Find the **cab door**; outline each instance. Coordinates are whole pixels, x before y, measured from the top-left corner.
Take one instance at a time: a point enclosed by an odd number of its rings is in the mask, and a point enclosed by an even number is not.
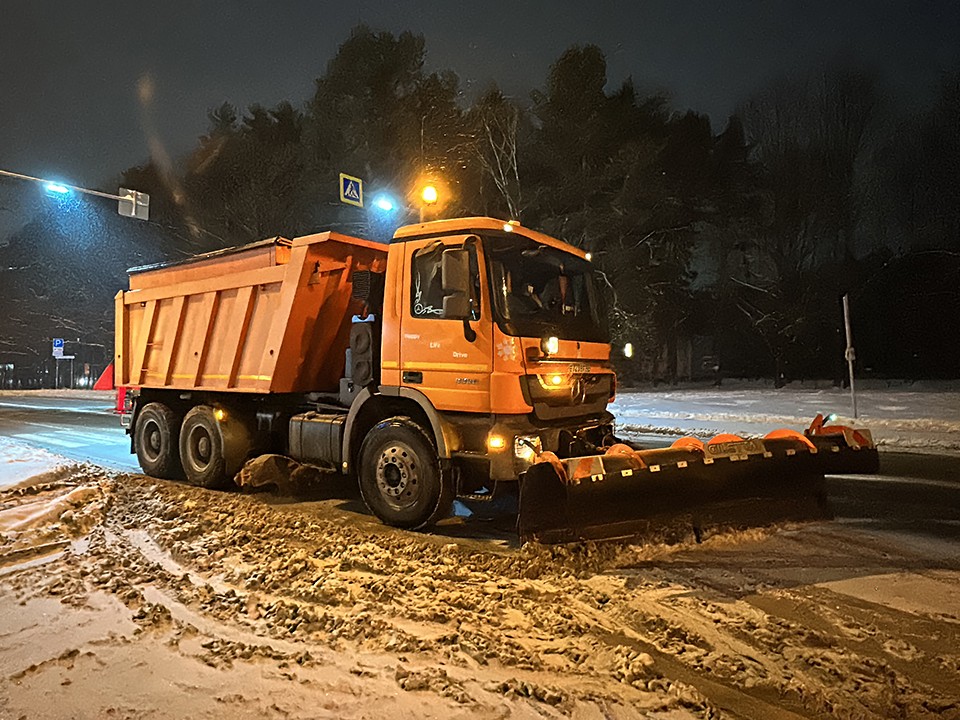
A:
[[[490,412],[490,377],[492,369],[492,325],[480,244],[476,236],[460,236],[405,242],[405,266],[411,270],[404,277],[409,286],[403,292],[400,351],[401,385],[422,391],[438,410],[481,412]],[[466,248],[469,254],[472,285],[472,319],[468,323],[475,337],[464,327],[464,320],[444,319],[441,261],[443,251],[451,248]]]

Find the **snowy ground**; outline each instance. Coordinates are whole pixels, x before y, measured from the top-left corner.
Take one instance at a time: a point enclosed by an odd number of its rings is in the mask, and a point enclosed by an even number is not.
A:
[[[4,487],[41,474],[67,463],[65,459],[48,451],[17,440],[0,436],[0,487]]]
[[[887,449],[960,453],[960,391],[946,388],[943,384],[915,388],[870,386],[857,392],[858,419],[853,419],[851,398],[848,390],[795,384],[783,389],[727,381],[721,388],[711,387],[621,392],[611,409],[617,418],[619,431],[624,434],[692,434],[705,436],[721,432],[737,433],[745,437],[760,436],[779,427],[806,428],[817,413],[837,414],[837,423],[870,428],[879,447]]]
[[[0,437],[0,472],[18,482],[0,493],[0,718],[422,718],[799,718],[960,718],[960,545],[915,534],[872,530],[842,521],[717,534],[702,544],[613,544],[547,548],[490,542],[453,524],[434,534],[405,533],[378,525],[345,486],[293,496],[215,492],[73,464]],[[624,394],[617,402],[627,430],[648,433],[669,429],[763,433],[774,425],[803,426],[816,410],[839,410],[839,392],[723,388],[719,390]],[[960,413],[957,394],[905,392],[899,389],[863,399],[870,428],[885,420],[890,446],[934,449],[954,446]],[[760,417],[733,427],[745,408]]]

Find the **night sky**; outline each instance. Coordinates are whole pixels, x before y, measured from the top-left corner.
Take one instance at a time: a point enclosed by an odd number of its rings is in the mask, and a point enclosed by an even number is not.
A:
[[[426,36],[428,69],[454,69],[469,100],[494,79],[508,92],[526,99],[531,89],[543,85],[550,64],[571,44],[595,43],[606,53],[611,86],[631,76],[642,91],[668,90],[675,108],[707,112],[718,130],[739,102],[777,76],[840,60],[878,71],[894,94],[918,103],[932,97],[940,72],[960,69],[960,4],[954,2],[860,1],[685,2],[681,0],[618,2],[416,2],[359,0],[338,2],[108,2],[40,3],[33,0],[4,0],[0,17],[0,168],[89,186],[106,185],[122,170],[147,159],[150,132],[175,159],[190,149],[207,127],[206,111],[226,100],[244,108],[255,101],[268,106],[286,98],[300,106],[313,92],[313,82],[357,22],[397,33],[408,29]],[[137,98],[137,80],[148,74],[155,87],[153,114],[145,117]]]

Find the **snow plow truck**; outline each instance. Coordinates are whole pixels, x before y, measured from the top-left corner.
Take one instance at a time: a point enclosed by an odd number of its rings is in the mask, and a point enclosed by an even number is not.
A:
[[[271,452],[355,478],[367,507],[386,524],[410,529],[428,526],[450,513],[455,497],[490,498],[505,492],[518,494],[518,528],[522,539],[553,543],[634,534],[664,519],[686,518],[698,533],[705,524],[765,520],[778,505],[791,513],[824,512],[824,473],[877,471],[878,455],[868,431],[815,422],[804,432],[780,429],[763,438],[682,438],[668,448],[648,449],[617,439],[608,406],[616,392],[604,299],[589,256],[579,248],[511,222],[476,216],[400,227],[388,245],[330,231],[289,239],[278,237],[169,263],[130,269],[128,289],[115,295],[115,375],[126,400],[121,418],[144,473],[210,488],[228,485],[249,458]]]

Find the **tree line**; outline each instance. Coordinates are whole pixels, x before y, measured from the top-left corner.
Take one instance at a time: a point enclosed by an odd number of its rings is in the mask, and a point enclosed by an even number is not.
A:
[[[508,97],[495,85],[469,103],[454,72],[426,70],[424,36],[382,32],[360,25],[340,46],[305,104],[254,105],[243,111],[225,102],[209,112],[209,128],[180,165],[154,160],[123,172],[121,184],[151,193],[151,226],[134,229],[103,215],[98,230],[105,245],[119,235],[127,240],[104,248],[95,297],[91,294],[90,273],[77,263],[77,291],[84,295],[90,316],[72,320],[105,339],[111,334],[112,293],[123,285],[123,262],[161,259],[282,235],[290,237],[331,227],[384,240],[396,225],[416,219],[412,211],[381,215],[340,204],[337,192],[339,172],[364,177],[366,191],[389,190],[411,209],[419,179],[442,180],[441,216],[484,215],[515,219],[590,251],[607,287],[616,344],[632,342],[635,358],[618,360],[627,378],[671,381],[697,372],[700,355],[727,375],[792,378],[840,377],[844,366],[840,297],[850,293],[861,372],[894,377],[957,377],[956,344],[960,307],[960,74],[945,75],[936,102],[922,111],[902,112],[876,76],[842,65],[773,83],[743,102],[717,131],[704,113],[674,111],[666,94],[641,94],[630,80],[611,88],[603,52],[593,45],[571,47],[553,63],[542,87],[526,98]],[[49,212],[22,232],[21,237],[60,231]],[[6,289],[26,312],[30,273],[21,273],[27,290]],[[46,271],[67,277],[63,257],[52,254]],[[138,232],[150,235],[149,242],[130,242]]]

